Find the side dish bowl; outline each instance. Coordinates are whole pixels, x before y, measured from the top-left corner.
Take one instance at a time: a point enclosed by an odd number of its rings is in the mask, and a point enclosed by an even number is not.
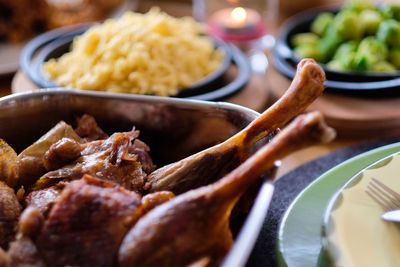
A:
[[[330,69],[326,65],[321,63],[327,78],[326,85],[328,90],[335,92],[348,93],[357,93],[361,92],[378,93],[397,93],[400,86],[400,71],[390,73],[368,72],[344,71],[338,71]],[[323,12],[337,13],[340,8],[333,8],[326,7],[322,8],[316,8],[299,13],[293,16],[286,21],[281,28],[273,53],[274,64],[278,71],[287,77],[293,78],[297,65],[301,58],[295,54],[291,43],[291,39],[295,34],[309,32],[312,23],[317,16]]]
[[[185,98],[192,98],[202,100],[217,100],[235,93],[243,88],[248,83],[251,73],[249,62],[243,53],[235,47],[217,39],[213,39],[216,48],[223,52],[223,58],[219,67],[201,80],[186,88],[182,89],[176,97]],[[57,58],[70,51],[71,45],[74,37],[82,34],[94,24],[82,24],[51,31],[38,36],[27,43],[22,52],[20,60],[20,64],[23,71],[34,84],[41,88],[53,88],[60,86],[47,78],[43,70],[43,64],[50,59]],[[229,68],[234,63],[238,68],[238,73],[234,80],[226,84],[224,80],[224,76]]]

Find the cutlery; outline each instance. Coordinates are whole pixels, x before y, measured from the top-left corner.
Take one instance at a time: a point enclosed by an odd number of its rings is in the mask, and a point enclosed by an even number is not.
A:
[[[376,203],[382,207],[385,212],[381,217],[383,220],[395,222],[400,222],[400,194],[383,183],[376,178],[372,178],[372,179],[367,186],[366,192]]]
[[[398,209],[399,210],[394,210],[386,212],[383,214],[382,214],[381,218],[386,221],[395,222],[400,222],[400,210]]]

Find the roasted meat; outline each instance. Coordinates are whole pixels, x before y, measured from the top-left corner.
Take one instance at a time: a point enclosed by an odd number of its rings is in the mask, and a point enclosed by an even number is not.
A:
[[[43,164],[46,170],[49,171],[57,169],[75,160],[81,156],[81,151],[83,150],[83,146],[75,140],[65,137],[50,146],[48,150],[45,153],[43,157]]]
[[[108,137],[108,136],[98,125],[94,117],[87,114],[84,114],[83,116],[78,119],[78,124],[76,128],[75,127],[75,132],[82,138],[83,138],[88,141],[100,140],[109,138]]]
[[[305,115],[301,115],[271,141],[236,169],[217,182],[213,184],[186,192],[152,210],[135,225],[124,238],[119,251],[119,263],[121,267],[129,267],[138,266],[147,267],[152,266],[156,267],[169,266],[186,266],[204,257],[211,257],[213,265],[218,265],[231,247],[233,241],[229,225],[229,218],[233,207],[247,188],[259,179],[260,175],[272,167],[275,161],[294,151],[311,145],[329,141],[335,136],[335,132],[325,125],[320,114],[316,112]]]
[[[57,200],[65,186],[69,183],[67,182],[61,181],[56,184],[46,188],[32,191],[24,198],[25,206],[29,207],[30,206],[36,207],[42,214],[46,216],[50,210],[52,206]]]
[[[295,116],[305,110],[316,98],[322,94],[324,87],[325,74],[321,67],[313,60],[309,59],[305,59],[299,63],[296,75],[290,87],[285,94],[273,105],[243,130],[224,142],[179,161],[158,169],[149,175],[146,179],[146,188],[149,192],[164,190],[172,191],[176,194],[210,183],[217,177],[221,177],[223,174],[232,169],[248,157],[255,143],[280,127],[282,127]]]
[[[17,185],[18,181],[18,166],[17,161],[18,163],[17,155],[13,148],[8,145],[4,140],[0,139],[0,180],[4,181],[5,183],[11,187],[15,187]]]
[[[21,212],[21,207],[18,201],[13,189],[8,186],[3,182],[0,181],[0,247],[6,249],[4,248],[8,248],[9,242],[13,240],[15,236],[17,226],[19,217]]]
[[[11,243],[10,249],[7,253],[7,267],[48,267],[41,256],[37,249],[36,245],[34,243],[30,238],[26,237],[22,237],[17,240]]]
[[[18,228],[18,232],[16,240],[12,242],[8,251],[4,258],[6,263],[4,266],[11,267],[47,267],[35,244],[31,238],[38,234],[42,225],[43,221],[42,215],[36,208],[32,207],[27,207],[23,212],[20,218]]]
[[[19,185],[23,185],[25,186],[30,185],[36,181],[40,177],[47,172],[47,170],[44,164],[44,155],[52,145],[56,143],[63,138],[68,138],[77,142],[81,142],[81,138],[76,134],[72,127],[64,122],[60,122],[37,141],[19,154],[17,159],[18,169]]]
[[[70,183],[65,188],[51,210],[37,239],[37,245],[46,262],[50,266],[113,266],[120,243],[125,234],[136,221],[141,214],[140,206],[142,198],[137,194],[127,190],[115,184],[85,175],[82,179]]]
[[[144,186],[144,180],[147,175],[146,171],[149,172],[155,169],[148,152],[148,148],[142,141],[134,140],[140,135],[138,131],[133,130],[129,132],[115,133],[107,139],[89,142],[83,144],[79,144],[71,140],[62,139],[51,147],[46,153],[46,155],[51,154],[51,158],[56,162],[64,155],[64,151],[71,151],[70,155],[76,155],[80,149],[80,156],[74,161],[62,167],[44,174],[34,185],[34,190],[43,189],[61,180],[69,181],[79,179],[85,174],[96,176],[98,178],[114,182],[130,190],[141,192]]]

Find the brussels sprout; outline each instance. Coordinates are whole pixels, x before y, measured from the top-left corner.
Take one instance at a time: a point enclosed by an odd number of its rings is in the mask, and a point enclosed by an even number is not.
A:
[[[398,69],[400,69],[400,48],[396,49],[392,49],[389,53],[388,60]]]
[[[334,20],[334,16],[332,13],[324,12],[320,14],[316,17],[316,18],[311,25],[311,31],[316,34],[320,36],[323,36],[326,32],[330,24],[332,24],[333,20]]]
[[[354,41],[350,41],[340,45],[338,49],[336,51],[334,57],[335,60],[339,60],[346,57],[350,54],[357,51],[358,46],[358,42]]]
[[[394,19],[399,21],[400,19],[400,5],[390,4],[385,4],[380,7],[380,10],[384,18],[389,19]]]
[[[342,37],[340,36],[336,30],[336,29],[333,24],[329,26],[325,35],[320,41],[317,47],[317,48],[319,52],[321,62],[324,63],[328,62],[333,56],[336,50],[343,41]]]
[[[397,71],[395,67],[390,63],[386,61],[382,61],[375,64],[374,64],[370,70],[372,71],[379,72],[395,72]]]
[[[337,49],[333,58],[336,61],[340,62],[344,69],[348,70],[352,69],[353,61],[355,57],[358,45],[359,44],[355,41],[349,41],[349,42],[341,44],[338,49]]]
[[[400,47],[400,22],[397,21],[393,19],[391,19],[385,21],[381,23],[379,27],[376,35],[378,40],[390,46],[395,47]]]
[[[364,38],[360,43],[358,48],[357,53],[360,54],[368,56],[369,60],[369,62],[374,63],[381,61],[386,60],[388,54],[388,50],[386,46],[383,43],[371,36]]]
[[[295,48],[294,51],[299,57],[304,58],[312,58],[318,61],[320,60],[319,51],[317,50],[315,45],[304,44],[306,45],[301,45]]]
[[[336,16],[334,20],[334,25],[339,35],[345,40],[354,40],[361,39],[364,33],[363,25],[360,21],[360,17],[359,16],[356,12],[348,10],[341,10]]]
[[[318,42],[320,38],[315,34],[313,33],[300,33],[295,35],[294,35],[291,40],[292,45],[296,47],[299,46],[308,44],[309,45],[316,45]]]
[[[375,63],[386,60],[388,53],[388,49],[384,44],[373,37],[370,36],[363,39],[360,43],[353,61],[353,68],[360,71],[365,70],[370,70]]]
[[[330,61],[326,64],[327,68],[332,70],[339,71],[344,71],[348,70],[338,61],[336,60],[332,60]]]
[[[363,25],[364,30],[367,34],[374,35],[378,29],[380,24],[383,20],[382,16],[381,15],[378,11],[374,10],[365,10],[360,13],[360,18]]]
[[[344,5],[343,9],[352,11],[359,12],[370,9],[375,9],[374,3],[372,1],[368,0],[350,0]]]
[[[367,55],[361,54],[356,53],[352,61],[351,65],[351,69],[359,71],[365,71],[372,67],[371,66],[369,63],[369,60]]]

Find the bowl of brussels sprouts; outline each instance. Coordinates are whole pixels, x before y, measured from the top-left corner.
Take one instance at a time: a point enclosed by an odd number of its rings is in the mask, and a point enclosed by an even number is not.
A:
[[[352,1],[339,8],[319,8],[300,13],[290,18],[283,26],[273,53],[275,65],[279,71],[291,78],[294,76],[295,66],[301,58],[313,58],[322,65],[326,72],[327,80],[327,88],[340,90],[345,89],[363,90],[396,89],[400,92],[400,4],[386,4],[377,6],[367,1]]]

